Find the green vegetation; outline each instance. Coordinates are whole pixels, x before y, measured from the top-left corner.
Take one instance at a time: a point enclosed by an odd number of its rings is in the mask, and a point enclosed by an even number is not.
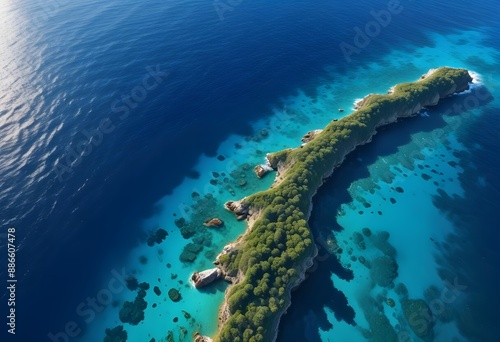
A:
[[[306,261],[313,256],[316,250],[311,232],[307,223],[312,197],[323,181],[351,150],[370,139],[378,126],[394,121],[399,116],[407,116],[413,114],[423,106],[435,104],[439,98],[452,94],[456,89],[465,90],[471,79],[467,71],[462,69],[441,68],[419,82],[401,84],[395,87],[392,95],[371,95],[365,99],[361,108],[341,120],[332,122],[313,140],[301,148],[284,150],[267,156],[271,166],[281,173],[282,181],[269,190],[255,194],[244,199],[240,204],[261,214],[237,247],[218,259],[228,276],[240,278],[238,284],[232,286],[227,296],[227,308],[230,313],[214,341],[251,342],[272,340],[276,321],[289,304],[291,288],[296,284],[306,265]],[[397,269],[391,265],[392,258],[386,257],[391,267],[387,268],[393,275]],[[368,231],[364,231],[365,236],[369,236]],[[359,234],[358,239],[364,238]]]

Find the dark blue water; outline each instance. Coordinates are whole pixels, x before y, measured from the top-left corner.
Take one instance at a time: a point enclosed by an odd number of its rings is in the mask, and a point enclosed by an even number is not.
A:
[[[87,1],[78,3],[59,0],[6,2],[0,8],[2,23],[0,63],[2,91],[0,98],[0,227],[16,227],[17,259],[17,340],[43,341],[49,331],[56,331],[75,315],[73,308],[99,285],[101,273],[112,268],[143,235],[138,223],[156,210],[153,204],[180,183],[202,153],[214,156],[217,146],[231,133],[249,133],[251,121],[270,114],[269,108],[279,98],[290,94],[298,87],[314,92],[314,85],[325,75],[324,68],[333,64],[338,78],[349,77],[349,72],[405,43],[429,44],[426,31],[445,33],[482,26],[496,27],[497,4],[493,1],[464,2],[401,1],[404,11],[362,54],[353,55],[351,63],[347,63],[339,47],[340,41],[352,42],[355,26],[363,26],[370,18],[370,11],[387,8],[387,2],[310,1],[242,2],[220,17],[211,1],[166,2],[162,1]],[[500,50],[498,35],[492,35],[488,43]],[[150,91],[140,88],[149,73]],[[7,311],[4,294],[0,308],[3,317]],[[497,145],[491,142],[483,148],[494,149]],[[3,265],[0,273],[5,280],[5,269]],[[4,266],[5,252],[0,259]]]

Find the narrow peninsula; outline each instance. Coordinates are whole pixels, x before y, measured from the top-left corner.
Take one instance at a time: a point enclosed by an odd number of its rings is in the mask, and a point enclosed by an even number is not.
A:
[[[280,317],[290,305],[291,290],[300,284],[306,271],[313,263],[317,250],[308,222],[312,206],[312,198],[324,181],[343,161],[346,156],[358,146],[370,142],[379,127],[416,114],[424,107],[436,105],[440,99],[468,89],[472,79],[467,70],[445,67],[432,70],[415,82],[396,85],[386,95],[370,94],[358,103],[354,112],[338,121],[332,121],[322,131],[318,131],[299,148],[285,150],[267,155],[268,167],[277,171],[276,178],[270,189],[233,202],[228,202],[224,205],[240,219],[248,219],[247,231],[235,241],[224,248],[215,261],[223,276],[234,284],[228,288],[219,313],[219,330],[214,338],[214,342],[234,342],[275,341]],[[197,335],[196,341],[211,339]]]

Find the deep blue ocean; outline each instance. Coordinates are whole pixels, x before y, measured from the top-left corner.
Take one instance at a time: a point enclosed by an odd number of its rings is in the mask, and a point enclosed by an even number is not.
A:
[[[1,327],[2,341],[51,341],[49,334],[63,331],[67,323],[73,321],[82,329],[73,340],[99,341],[96,326],[118,320],[112,308],[100,313],[94,322],[84,323],[75,308],[89,296],[95,296],[109,278],[110,271],[127,267],[131,252],[144,244],[148,229],[158,225],[176,232],[171,211],[168,217],[162,212],[176,197],[175,188],[204,177],[202,160],[216,161],[226,141],[234,151],[234,137],[252,137],[278,114],[290,98],[316,99],[301,108],[318,104],[326,91],[335,92],[331,112],[335,118],[358,97],[386,90],[396,83],[416,79],[438,63],[475,70],[481,77],[480,93],[459,110],[447,111],[463,99],[447,99],[429,113],[429,118],[419,117],[382,129],[372,143],[353,152],[316,196],[310,224],[318,240],[346,229],[333,213],[347,206],[358,216],[352,184],[379,177],[372,173],[381,157],[397,159],[411,143],[415,134],[426,140],[438,129],[444,132],[432,148],[450,152],[459,170],[439,183],[453,183],[461,189],[429,190],[427,206],[450,225],[436,251],[421,250],[435,265],[441,279],[457,279],[467,284],[459,300],[462,309],[467,308],[468,319],[458,319],[456,341],[499,341],[500,289],[500,182],[497,175],[500,165],[500,82],[500,5],[496,0],[462,1],[400,0],[331,1],[309,0],[285,1],[226,1],[90,0],[74,2],[66,0],[4,0],[0,5],[0,234],[15,227],[16,261],[16,335],[7,333],[7,235],[0,235]],[[355,279],[355,273],[342,260],[331,257],[322,263],[292,295],[293,304],[281,321],[278,341],[344,341],[345,331],[335,332],[335,327],[362,325],[355,307],[334,279]],[[304,114],[290,120],[318,128],[331,120]],[[399,227],[422,218],[417,200],[408,204],[416,216],[398,217]],[[255,142],[255,148],[269,153],[282,143],[271,139]],[[374,27],[367,26],[378,12],[398,8]],[[242,230],[217,237],[216,248],[234,239]],[[362,44],[356,45],[358,28],[371,34]],[[129,330],[129,341],[149,341],[154,335],[138,338]],[[181,272],[193,272],[177,260],[171,262]],[[287,132],[297,143],[305,131]],[[405,190],[424,186],[408,182]],[[219,305],[224,286],[213,301]],[[352,336],[352,341],[377,340]],[[355,50],[346,53],[344,42]],[[264,156],[250,156],[249,163]],[[390,177],[397,182],[403,173]],[[225,192],[220,201],[232,198]]]

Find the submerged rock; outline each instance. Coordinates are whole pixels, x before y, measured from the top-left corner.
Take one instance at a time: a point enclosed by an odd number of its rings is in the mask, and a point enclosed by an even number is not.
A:
[[[192,240],[194,244],[198,245],[197,249],[200,249],[200,251],[195,251],[195,253],[199,253],[204,246],[210,247],[212,244],[212,240],[213,236],[210,232],[206,231],[206,232],[195,237]]]
[[[433,314],[433,318],[436,319],[436,318],[445,323],[450,322],[455,318],[455,313],[452,306],[448,305],[443,305],[442,292],[435,286],[431,286],[424,291],[424,296],[426,301],[429,305]]]
[[[183,251],[179,257],[179,260],[182,262],[193,262],[196,258],[197,256],[198,255],[189,251]]]
[[[420,338],[426,340],[432,340],[433,332],[434,320],[430,309],[424,300],[418,299],[416,300],[412,299],[402,300],[402,306],[405,317],[414,333]]]
[[[179,329],[180,330],[179,333],[179,339],[180,341],[184,341],[185,337],[186,337],[187,333],[188,332],[186,328],[181,326]]]
[[[193,179],[199,179],[201,175],[200,174],[198,171],[194,170],[189,170],[187,173],[187,177]]]
[[[196,272],[192,275],[191,279],[193,282],[196,288],[200,288],[206,286],[216,280],[220,278],[222,274],[222,271],[218,268],[214,268],[200,272]]]
[[[365,256],[360,256],[358,259],[361,264],[362,264],[369,269],[373,268],[372,267],[371,262],[364,257]]]
[[[141,322],[144,318],[144,311],[147,306],[147,302],[143,299],[146,295],[145,290],[141,289],[133,302],[125,301],[122,307],[119,312],[119,317],[120,321],[124,323],[128,323],[132,325],[136,325]]]
[[[217,218],[212,218],[204,223],[203,225],[207,227],[221,227],[223,225],[223,221]]]
[[[421,176],[423,179],[427,181],[431,179],[432,177],[425,173],[422,173]]]
[[[127,332],[124,330],[122,325],[121,325],[111,329],[105,329],[105,333],[106,335],[104,338],[104,342],[126,342],[127,340]]]
[[[196,258],[203,248],[203,245],[201,245],[193,243],[188,243],[184,248],[180,256],[179,255],[179,260],[183,262],[193,262]]]
[[[147,243],[148,246],[153,246],[156,242],[156,244],[160,244],[168,235],[168,232],[161,228],[159,228],[148,238]]]
[[[366,245],[363,236],[358,232],[354,232],[353,235],[353,240],[356,245],[362,250],[364,250],[366,249]]]
[[[179,291],[173,288],[172,288],[168,291],[168,295],[170,299],[174,302],[178,302],[182,299],[181,295]]]
[[[370,237],[372,233],[371,234],[371,230],[367,227],[366,227],[362,229],[362,233],[367,237]]]
[[[382,287],[386,287],[390,286],[398,274],[397,272],[398,266],[394,259],[386,255],[378,257],[373,260],[371,272],[370,273],[373,280],[376,284]]]
[[[389,233],[385,231],[381,231],[376,233],[371,236],[371,241],[376,248],[377,248],[386,255],[387,255],[392,258],[394,258],[395,257],[397,252],[395,248],[390,244],[388,240],[390,236],[390,234]]]
[[[395,302],[392,298],[388,298],[386,301],[387,305],[391,307],[394,307],[395,306]]]
[[[132,276],[128,276],[125,281],[126,283],[127,288],[132,291],[134,291],[138,288],[139,284],[137,279],[134,276],[130,275]]]
[[[404,298],[408,296],[408,290],[406,286],[402,283],[398,283],[395,287],[395,292],[402,298]]]
[[[184,239],[188,239],[192,237],[196,232],[196,231],[195,227],[188,222],[183,218],[179,218],[181,219],[176,219],[174,222],[175,224],[179,229]]]
[[[140,289],[145,291],[149,290],[150,286],[150,284],[146,282],[141,282],[138,286]]]

